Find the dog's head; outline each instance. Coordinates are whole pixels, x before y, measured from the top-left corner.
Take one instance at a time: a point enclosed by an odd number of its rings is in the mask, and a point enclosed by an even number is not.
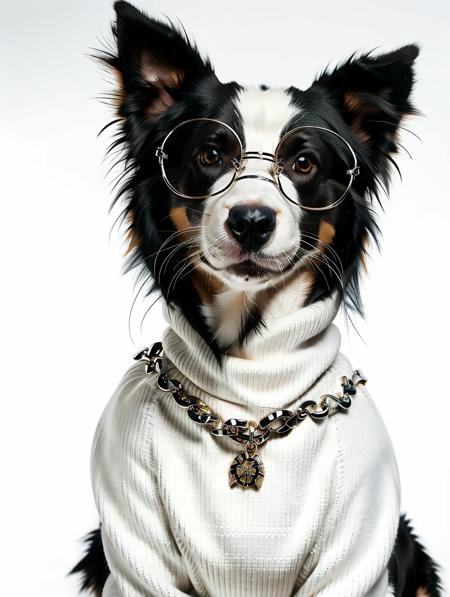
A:
[[[413,63],[419,52],[414,44],[383,55],[354,57],[332,71],[321,74],[306,91],[296,89],[247,88],[235,82],[221,83],[208,60],[204,60],[185,34],[172,25],[151,19],[125,2],[116,3],[117,20],[113,28],[117,49],[103,58],[114,71],[119,84],[115,95],[120,133],[112,147],[124,146],[126,179],[118,196],[124,196],[130,246],[129,268],[140,265],[152,278],[152,288],[158,288],[168,303],[177,304],[217,354],[243,339],[262,319],[266,303],[283,288],[302,282],[298,308],[338,290],[347,304],[361,311],[358,287],[358,270],[363,262],[367,238],[377,236],[371,203],[381,185],[386,187],[397,146],[398,128],[403,116],[414,113],[409,98],[413,83]]]

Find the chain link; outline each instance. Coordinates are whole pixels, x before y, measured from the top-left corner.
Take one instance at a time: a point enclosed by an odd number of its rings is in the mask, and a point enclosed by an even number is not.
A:
[[[185,394],[183,386],[178,380],[169,377],[164,370],[163,355],[163,347],[161,342],[156,342],[149,348],[144,348],[133,356],[134,360],[145,362],[145,373],[150,374],[158,374],[157,385],[160,390],[171,394],[177,404],[181,407],[187,409],[187,414],[194,422],[204,425],[212,425],[211,434],[218,436],[226,436],[238,443],[245,444],[253,451],[268,440],[271,436],[276,434],[281,435],[289,433],[293,428],[309,417],[314,421],[318,422],[328,417],[332,407],[345,411],[351,407],[352,397],[356,395],[358,385],[365,385],[367,381],[361,370],[355,370],[350,379],[345,376],[340,378],[341,391],[335,394],[328,393],[321,396],[318,401],[308,400],[302,401],[295,412],[285,409],[279,409],[262,418],[259,423],[243,419],[230,418],[224,422],[211,411],[210,407],[199,398],[194,396]]]

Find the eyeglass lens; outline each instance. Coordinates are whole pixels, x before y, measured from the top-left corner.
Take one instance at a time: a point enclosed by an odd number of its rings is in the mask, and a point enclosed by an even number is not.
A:
[[[266,160],[264,167],[288,199],[303,206],[313,208],[324,208],[336,203],[346,192],[351,181],[349,171],[356,165],[354,155],[345,141],[333,132],[314,126],[297,127],[283,136],[273,154],[274,161]],[[244,173],[251,155],[243,152],[242,144],[237,134],[227,125],[218,121],[205,119],[195,119],[183,123],[171,131],[165,140],[162,149],[164,156],[162,162],[163,174],[167,183],[177,195],[187,198],[202,198],[223,192],[234,182],[238,169]]]

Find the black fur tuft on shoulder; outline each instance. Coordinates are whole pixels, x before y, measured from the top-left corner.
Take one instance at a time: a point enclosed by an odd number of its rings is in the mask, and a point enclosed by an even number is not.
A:
[[[92,531],[85,536],[84,541],[86,545],[85,555],[80,561],[68,574],[81,574],[81,583],[80,590],[90,592],[97,597],[101,596],[106,580],[110,572],[104,552],[103,547],[100,528]]]
[[[427,553],[415,534],[410,523],[406,517],[401,515],[394,550],[389,563],[389,582],[394,588],[396,597],[416,597],[419,593],[420,589],[425,597],[440,597],[442,589],[441,581],[438,574],[438,566]]]

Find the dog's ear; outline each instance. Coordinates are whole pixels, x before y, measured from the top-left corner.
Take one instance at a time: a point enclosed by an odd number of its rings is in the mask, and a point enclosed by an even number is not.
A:
[[[387,154],[396,150],[395,141],[399,123],[404,116],[417,113],[409,100],[414,81],[413,64],[419,53],[419,48],[415,45],[407,45],[389,53],[373,56],[371,52],[357,58],[353,57],[331,72],[325,72],[315,81],[311,89],[318,88],[325,89],[328,95],[354,133],[356,137],[368,151],[372,158],[380,160]]]
[[[117,17],[112,29],[117,45],[117,54],[107,54],[106,61],[114,70],[119,83],[119,89],[117,93],[119,115],[128,118],[131,114],[141,119],[150,120],[165,111],[176,102],[178,92],[187,90],[201,79],[208,76],[215,77],[212,67],[208,60],[203,60],[195,46],[189,40],[186,34],[172,25],[150,18],[127,2],[119,1],[114,4]]]

